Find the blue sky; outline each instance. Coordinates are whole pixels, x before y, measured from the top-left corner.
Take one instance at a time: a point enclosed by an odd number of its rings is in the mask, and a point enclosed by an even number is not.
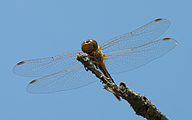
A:
[[[76,1],[66,0],[59,0],[55,1],[51,0],[32,1],[28,0],[5,0],[0,2],[0,38],[1,42],[0,47],[1,64],[0,97],[0,119],[5,120],[43,120],[41,119],[52,120],[54,119],[59,120],[90,119],[94,120],[103,119],[109,119],[113,120],[120,119],[141,120],[145,118],[137,116],[128,103],[123,100],[118,102],[112,94],[102,89],[102,85],[99,81],[84,87],[77,89],[47,94],[31,94],[26,91],[26,87],[31,80],[35,79],[35,77],[26,77],[15,75],[12,71],[14,65],[20,61],[25,60],[52,56],[69,51],[76,50],[80,50],[80,46],[83,41],[89,39],[96,39],[100,45],[104,42],[112,38],[125,33],[130,32],[157,18],[165,18],[171,21],[171,27],[159,38],[172,37],[178,41],[178,46],[164,56],[141,67],[131,71],[118,74],[112,74],[112,76],[117,83],[124,81],[130,89],[143,95],[147,96],[155,106],[171,120],[191,119],[192,97],[191,93],[192,89],[191,71],[192,65],[191,43],[192,23],[191,24],[192,15],[191,0],[164,0],[158,1],[146,0],[148,1],[136,0],[131,1],[125,0],[121,0],[117,1],[113,0],[99,0],[95,1],[87,0]]]

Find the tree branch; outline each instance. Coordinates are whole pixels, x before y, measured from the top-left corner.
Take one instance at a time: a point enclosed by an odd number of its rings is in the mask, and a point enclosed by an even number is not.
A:
[[[126,86],[124,82],[121,82],[119,86],[112,82],[110,78],[108,78],[101,72],[97,69],[95,67],[88,59],[81,54],[78,54],[77,56],[77,60],[81,62],[84,66],[94,74],[95,74],[97,78],[99,78],[105,85],[104,84],[103,88],[110,92],[112,92],[115,96],[119,96],[126,100],[130,105],[136,113],[138,115],[142,116],[147,119],[150,120],[168,120],[168,118],[157,109],[155,105],[151,103],[151,102],[146,96],[142,96],[142,95],[131,90]]]

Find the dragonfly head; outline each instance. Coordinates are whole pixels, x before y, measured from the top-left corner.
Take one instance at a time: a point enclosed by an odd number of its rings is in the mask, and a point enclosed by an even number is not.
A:
[[[97,50],[98,49],[98,45],[96,41],[94,40],[88,40],[84,41],[81,45],[81,48],[83,52],[88,54],[93,52]]]

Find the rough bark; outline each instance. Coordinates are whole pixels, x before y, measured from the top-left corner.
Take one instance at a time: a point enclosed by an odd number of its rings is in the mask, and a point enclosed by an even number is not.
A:
[[[147,119],[150,120],[168,120],[168,118],[157,109],[155,105],[151,103],[151,102],[146,96],[142,96],[142,95],[131,90],[126,86],[124,82],[121,82],[119,86],[114,83],[102,73],[97,69],[95,67],[87,58],[80,54],[77,55],[77,60],[81,62],[84,66],[94,74],[95,74],[97,78],[99,78],[105,85],[102,87],[105,89],[110,92],[111,92],[116,96],[118,96],[122,98],[127,101],[136,113],[138,115],[142,116]]]

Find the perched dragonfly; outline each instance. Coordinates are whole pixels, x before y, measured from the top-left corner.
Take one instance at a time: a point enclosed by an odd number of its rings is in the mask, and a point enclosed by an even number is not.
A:
[[[83,65],[79,61],[75,60],[78,53],[85,53],[87,57],[91,61],[108,77],[112,79],[109,73],[118,73],[128,71],[139,67],[163,55],[172,49],[177,45],[177,41],[172,38],[166,38],[155,40],[157,38],[163,33],[165,32],[170,25],[170,21],[161,18],[152,21],[145,25],[133,31],[116,37],[104,43],[98,47],[96,40],[88,40],[82,43],[81,47],[82,51],[77,51],[67,52],[56,56],[37,59],[28,60],[19,62],[13,69],[13,73],[23,76],[28,76],[41,77],[30,82],[27,87],[27,91],[31,93],[48,93],[66,90],[73,89],[87,85],[96,81],[96,77],[90,72],[85,70]]]

